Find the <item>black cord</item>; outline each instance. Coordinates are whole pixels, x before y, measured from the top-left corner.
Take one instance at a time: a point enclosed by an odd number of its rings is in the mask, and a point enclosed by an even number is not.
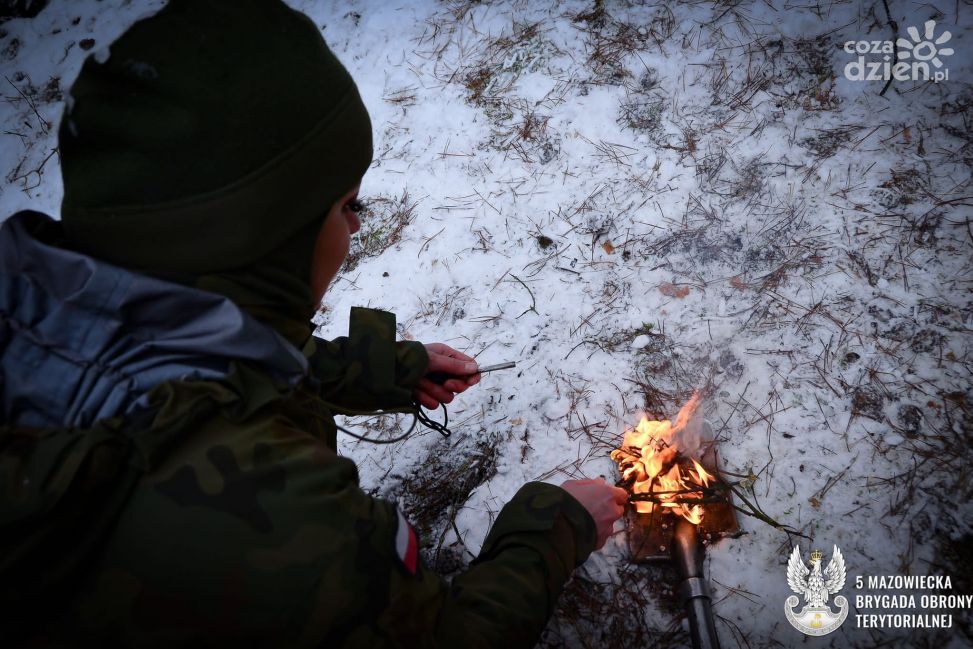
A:
[[[439,433],[445,438],[450,437],[451,433],[447,426],[448,422],[448,412],[444,403],[440,405],[444,413],[444,420],[441,424],[430,418],[423,410],[421,404],[414,400],[413,422],[407,431],[401,435],[391,439],[379,439],[367,437],[353,432],[335,423],[336,428],[342,432],[359,440],[375,444],[389,444],[401,441],[409,437],[420,422],[427,428],[435,431]]]
[[[414,416],[413,423],[405,433],[395,438],[382,440],[382,439],[371,438],[357,434],[335,423],[336,428],[342,432],[359,440],[375,444],[389,444],[401,441],[407,438],[414,430],[419,418]]]
[[[413,401],[413,405],[415,409],[415,415],[416,419],[429,429],[433,430],[439,433],[445,438],[450,438],[451,432],[448,427],[448,412],[445,403],[441,403],[440,406],[444,414],[444,420],[441,424],[433,420],[426,415],[421,405],[418,401]]]

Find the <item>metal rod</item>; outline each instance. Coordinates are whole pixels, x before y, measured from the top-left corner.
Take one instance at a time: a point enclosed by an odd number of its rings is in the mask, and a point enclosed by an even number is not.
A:
[[[476,373],[470,374],[455,375],[440,371],[434,372],[427,374],[425,378],[437,384],[441,384],[450,379],[455,378],[461,378],[478,374],[486,373],[504,369],[508,369],[516,367],[516,362],[506,362],[497,364],[479,367]]]
[[[719,649],[720,645],[716,631],[709,591],[703,572],[704,549],[699,540],[696,526],[681,517],[676,526],[674,537],[673,557],[682,580],[679,586],[678,591],[689,619],[692,642],[694,649]]]
[[[504,369],[508,369],[516,367],[516,362],[505,362],[481,367],[478,368],[477,373],[484,373],[491,372]]]

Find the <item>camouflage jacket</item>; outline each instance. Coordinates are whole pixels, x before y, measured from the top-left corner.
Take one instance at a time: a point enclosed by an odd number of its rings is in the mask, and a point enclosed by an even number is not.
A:
[[[45,217],[20,214],[0,227],[0,564],[0,629],[6,646],[491,647],[529,647],[536,641],[566,580],[593,548],[596,530],[588,513],[560,487],[529,483],[501,510],[472,566],[448,583],[424,568],[417,557],[415,533],[395,505],[362,492],[354,463],[336,454],[333,412],[408,407],[413,385],[427,365],[422,346],[395,342],[392,314],[355,309],[349,337],[310,345],[304,355],[221,297],[131,273],[44,243]]]

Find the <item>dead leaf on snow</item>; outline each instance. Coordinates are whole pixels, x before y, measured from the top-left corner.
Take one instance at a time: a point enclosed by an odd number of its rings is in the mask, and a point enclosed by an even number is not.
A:
[[[659,286],[660,292],[669,297],[678,298],[684,298],[691,292],[687,286],[680,286],[670,283],[664,283]]]
[[[740,290],[745,290],[748,288],[748,284],[744,281],[741,276],[738,275],[733,277],[729,281],[730,285],[734,288]]]

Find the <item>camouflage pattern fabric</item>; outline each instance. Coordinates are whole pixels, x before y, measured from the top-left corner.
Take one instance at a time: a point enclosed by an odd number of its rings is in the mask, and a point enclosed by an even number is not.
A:
[[[83,637],[94,644],[144,646],[261,646],[384,647],[531,646],[536,640],[568,575],[593,547],[594,529],[587,526],[586,513],[559,488],[541,484],[527,485],[502,512],[476,563],[450,585],[423,568],[410,575],[394,549],[399,518],[393,504],[372,498],[359,489],[354,465],[277,413],[268,413],[232,427],[220,415],[199,423],[196,434],[135,489],[82,590],[48,640]]]
[[[28,428],[0,425],[0,625],[6,643],[44,628],[52,619],[51,611],[61,611],[88,569],[90,561],[99,554],[120,512],[143,475],[154,470],[188,432],[198,418],[222,411],[230,419],[242,422],[280,396],[265,375],[244,366],[235,366],[225,381],[174,382],[163,384],[154,391],[148,408],[132,416],[103,419],[90,428]]]
[[[411,410],[413,388],[423,374],[428,363],[428,356],[423,344],[411,341],[396,341],[395,315],[387,312],[353,306],[350,313],[348,336],[326,341],[313,337],[304,350],[311,368],[311,375],[317,383],[317,390],[332,406],[334,410],[346,414],[379,410]]]
[[[360,489],[354,463],[335,454],[333,412],[403,408],[427,362],[422,345],[394,342],[394,316],[362,309],[353,314],[350,336],[307,348],[314,378],[297,392],[254,367],[240,362],[224,380],[166,382],[154,389],[138,419],[101,420],[91,429],[0,430],[0,623],[7,646],[52,646],[485,647],[530,647],[536,641],[567,578],[594,548],[596,528],[585,509],[560,487],[528,483],[500,513],[473,565],[449,584],[421,566],[410,570],[397,547],[404,520],[392,503],[370,497]]]

